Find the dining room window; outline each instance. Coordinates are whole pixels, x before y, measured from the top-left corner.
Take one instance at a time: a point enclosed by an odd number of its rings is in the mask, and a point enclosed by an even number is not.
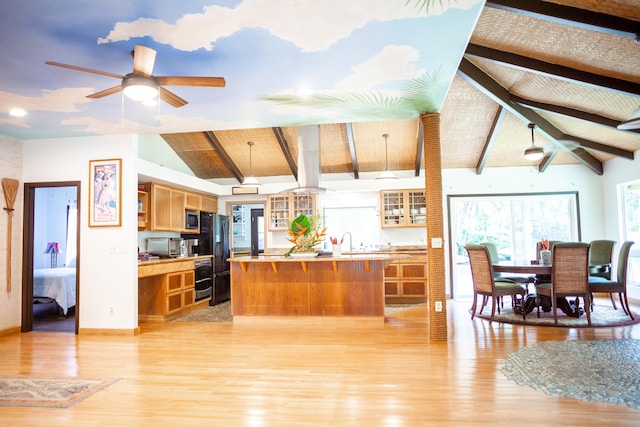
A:
[[[536,258],[536,243],[543,239],[565,241],[580,241],[579,201],[577,192],[556,192],[552,193],[473,195],[449,195],[448,200],[449,226],[450,258],[451,297],[458,299],[471,297],[473,293],[470,267],[464,245],[468,243],[492,242],[496,245],[500,259],[528,262]]]
[[[634,241],[635,243],[631,248],[628,267],[627,284],[628,293],[631,298],[640,298],[640,180],[619,185],[620,207],[621,241]]]

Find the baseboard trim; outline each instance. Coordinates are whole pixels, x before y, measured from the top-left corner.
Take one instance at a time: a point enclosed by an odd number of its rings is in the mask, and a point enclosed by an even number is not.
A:
[[[0,336],[1,336],[9,335],[19,333],[21,332],[21,327],[17,326],[18,327],[15,327],[3,330],[0,330]]]

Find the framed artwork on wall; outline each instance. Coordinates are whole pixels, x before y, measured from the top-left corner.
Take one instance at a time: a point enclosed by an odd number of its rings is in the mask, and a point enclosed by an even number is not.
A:
[[[121,159],[109,159],[105,160],[91,160],[89,163],[89,227],[108,227],[121,226],[121,214],[122,208],[121,203],[122,191],[121,184],[122,180],[121,163]]]

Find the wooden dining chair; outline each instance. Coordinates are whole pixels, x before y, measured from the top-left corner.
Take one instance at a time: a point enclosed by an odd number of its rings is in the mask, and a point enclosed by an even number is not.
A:
[[[526,289],[522,286],[511,281],[503,281],[495,278],[489,252],[486,247],[476,244],[466,244],[465,248],[468,254],[471,268],[474,292],[471,313],[471,320],[475,317],[476,313],[478,296],[482,295],[483,299],[482,304],[478,313],[481,313],[487,303],[490,297],[492,301],[492,307],[490,321],[494,320],[496,308],[497,307],[500,314],[499,298],[506,296],[510,296],[515,299],[518,294],[523,302],[526,295]],[[523,319],[526,318],[525,310],[522,310]]]
[[[627,297],[626,286],[627,278],[628,262],[631,246],[635,243],[632,241],[625,241],[620,249],[617,264],[617,271],[616,280],[606,279],[608,278],[593,275],[589,277],[589,289],[591,293],[609,293],[610,298],[614,309],[617,309],[613,295],[615,293],[617,293],[624,312],[633,320],[635,320],[630,310]]]
[[[537,276],[529,274],[507,273],[498,273],[494,272],[494,276],[496,280],[507,281],[512,281],[516,283],[520,284],[524,286],[526,291],[528,292],[528,285],[534,283],[535,283],[536,277]],[[492,264],[496,264],[500,261],[498,251],[496,245],[492,242],[483,242],[479,245],[486,247],[489,252]]]
[[[585,305],[584,312],[586,313],[589,327],[591,325],[590,310],[591,300],[589,286],[589,252],[590,244],[582,242],[567,242],[565,243],[556,243],[553,249],[551,282],[543,283],[539,283],[536,289],[537,297],[545,296],[551,298],[552,309],[554,316],[554,324],[558,326],[557,308],[558,310],[558,298],[565,298],[571,296],[576,296],[575,311],[579,314],[579,298],[582,297]],[[537,313],[539,318],[539,303]]]

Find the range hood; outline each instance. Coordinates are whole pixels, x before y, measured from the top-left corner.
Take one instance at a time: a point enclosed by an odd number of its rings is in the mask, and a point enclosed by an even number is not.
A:
[[[320,187],[319,183],[320,179],[320,155],[319,132],[320,130],[318,125],[298,126],[298,187],[282,191],[283,193],[306,194],[315,194],[327,192],[326,188]]]

